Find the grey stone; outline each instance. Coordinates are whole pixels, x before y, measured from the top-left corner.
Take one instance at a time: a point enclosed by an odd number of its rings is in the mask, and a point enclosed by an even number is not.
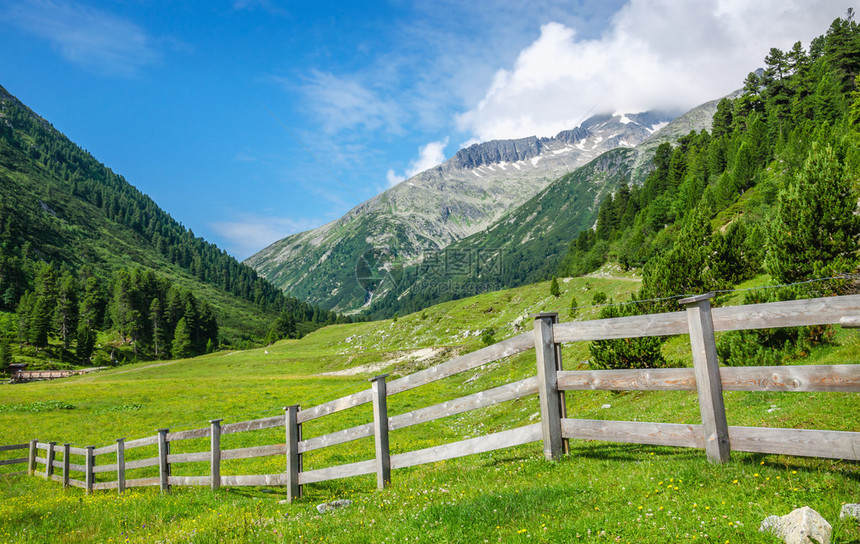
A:
[[[860,504],[854,503],[843,504],[840,514],[840,519],[844,519],[850,517],[860,521]]]
[[[322,514],[329,511],[347,507],[351,505],[353,501],[345,499],[340,499],[342,500],[338,500],[326,503],[322,503],[316,506],[319,513]]]
[[[762,532],[768,532],[782,539],[787,544],[829,544],[832,531],[831,525],[817,512],[806,506],[795,510],[782,517],[770,516],[763,520],[759,529]]]

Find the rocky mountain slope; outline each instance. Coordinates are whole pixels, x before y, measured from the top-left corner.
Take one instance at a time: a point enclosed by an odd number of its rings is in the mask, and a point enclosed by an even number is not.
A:
[[[564,131],[552,138],[529,138],[485,142],[462,149],[445,163],[414,176],[351,210],[340,219],[318,228],[291,236],[274,243],[245,261],[270,281],[292,295],[337,311],[355,311],[367,306],[372,297],[367,283],[356,279],[366,264],[391,268],[416,262],[425,253],[443,248],[454,242],[486,229],[503,215],[539,193],[555,179],[578,168],[611,149],[632,148],[649,138],[676,116],[663,112],[648,112],[639,114],[594,116],[572,130]]]

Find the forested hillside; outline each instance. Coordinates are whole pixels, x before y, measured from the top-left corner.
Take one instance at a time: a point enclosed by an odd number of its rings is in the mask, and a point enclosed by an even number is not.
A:
[[[146,196],[53,128],[53,127],[0,87],[0,310],[17,314],[4,320],[3,332],[4,344],[17,344],[23,352],[78,361],[89,360],[90,344],[98,333],[112,333],[136,357],[165,357],[176,351],[189,355],[210,350],[222,343],[261,342],[267,334],[273,338],[300,334],[337,320],[338,316],[284,295],[254,271],[178,223]],[[51,338],[62,343],[62,351],[45,351]],[[177,327],[182,337],[173,350]]]
[[[835,20],[826,34],[814,40],[807,52],[798,41],[788,53],[771,48],[763,74],[750,73],[740,98],[720,101],[711,132],[689,133],[674,146],[660,145],[654,158],[654,169],[643,185],[624,189],[602,200],[595,229],[583,231],[572,242],[558,273],[569,275],[586,273],[611,260],[627,267],[644,267],[647,296],[665,296],[723,287],[764,270],[780,281],[792,281],[851,269],[855,263],[856,236],[852,187],[857,186],[860,169],[858,146],[858,70],[860,66],[860,33],[850,11],[848,18]]]
[[[643,287],[634,298],[643,302],[604,310],[603,318],[677,307],[668,297],[727,289],[758,274],[768,274],[771,281],[787,287],[748,293],[745,303],[852,292],[857,289],[853,274],[857,271],[860,242],[860,218],[857,214],[860,175],[860,30],[850,9],[846,17],[833,22],[826,34],[813,40],[807,52],[799,42],[787,53],[773,47],[765,59],[766,70],[748,75],[740,98],[720,101],[711,132],[690,133],[675,146],[663,145],[656,151],[655,168],[642,186],[619,191],[602,201],[595,230],[582,231],[572,242],[558,274],[583,274],[611,261],[643,268]],[[725,334],[718,345],[721,361],[727,364],[767,364],[782,356],[804,357],[810,347],[828,342],[833,333],[826,326]],[[658,338],[622,343],[618,341],[595,342],[591,351],[597,367],[662,366]],[[808,280],[842,275],[847,279],[795,285]]]

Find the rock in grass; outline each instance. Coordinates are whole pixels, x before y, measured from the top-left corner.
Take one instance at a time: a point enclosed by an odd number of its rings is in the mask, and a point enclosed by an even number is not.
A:
[[[843,504],[840,514],[840,519],[853,518],[860,521],[860,504],[849,504]]]
[[[801,507],[784,516],[770,516],[763,520],[759,530],[763,532],[769,532],[782,539],[788,544],[829,544],[832,531],[831,525],[816,511],[808,507]]]
[[[334,510],[350,506],[352,504],[352,500],[342,499],[326,503],[322,503],[316,506],[319,513],[322,514],[328,511]]]

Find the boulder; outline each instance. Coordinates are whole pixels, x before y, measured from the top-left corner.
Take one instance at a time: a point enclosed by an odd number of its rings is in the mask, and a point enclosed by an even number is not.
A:
[[[782,539],[787,544],[829,544],[832,531],[831,525],[817,512],[806,506],[795,510],[784,516],[768,516],[762,523],[759,529],[762,532],[769,532]]]

